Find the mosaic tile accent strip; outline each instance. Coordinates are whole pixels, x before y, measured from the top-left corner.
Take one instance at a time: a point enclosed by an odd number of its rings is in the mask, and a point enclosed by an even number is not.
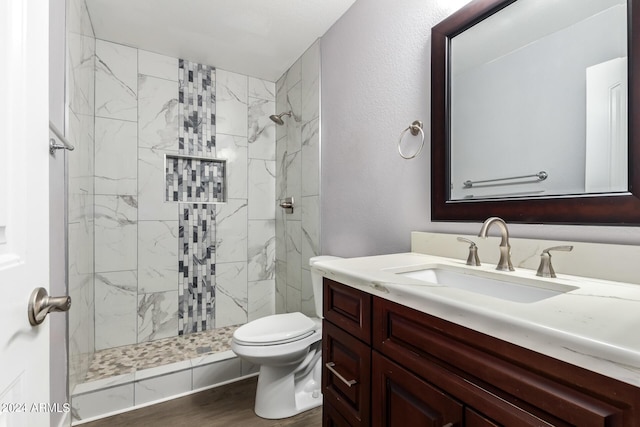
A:
[[[179,278],[180,282],[178,290],[179,299],[178,317],[178,334],[182,335],[214,328],[215,289],[214,285],[215,273],[215,205],[185,204],[181,206],[179,226],[179,246],[182,250],[179,261]]]
[[[186,336],[167,338],[150,342],[107,349],[95,353],[84,382],[88,382],[169,364],[188,360],[208,354],[223,352],[229,350],[233,333],[238,325],[204,331]]]
[[[196,162],[179,158],[187,155],[209,157],[215,157],[215,68],[181,59],[178,64],[179,88],[178,110],[179,128],[179,152],[170,168],[172,178],[167,178],[167,196],[184,201],[200,201],[197,197],[207,197],[211,200],[220,199],[224,200],[224,168],[214,168],[205,162]],[[183,335],[214,328],[215,288],[215,206],[208,204],[186,204],[180,206],[179,229],[179,244],[182,249],[179,261],[179,289],[178,334]]]
[[[226,201],[226,192],[225,185],[226,177],[225,173],[226,167],[226,160],[206,159],[167,155],[165,168],[166,180],[166,201],[198,203],[221,203]]]
[[[182,59],[179,59],[179,100],[178,104],[179,126],[179,149],[182,154],[203,155],[210,155],[215,149],[215,68],[210,66],[196,63]]]

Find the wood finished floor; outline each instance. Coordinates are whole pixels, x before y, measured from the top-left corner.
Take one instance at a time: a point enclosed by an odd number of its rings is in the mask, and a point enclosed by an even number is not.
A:
[[[279,420],[268,420],[257,417],[253,411],[257,377],[248,379],[151,406],[84,424],[83,427],[124,427],[128,426],[143,427],[181,426],[200,427],[218,426],[233,427],[269,427],[273,426],[294,427],[320,427],[322,423],[322,406],[290,418]]]

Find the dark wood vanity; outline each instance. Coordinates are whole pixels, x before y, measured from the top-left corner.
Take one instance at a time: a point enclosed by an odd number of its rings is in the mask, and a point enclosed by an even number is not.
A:
[[[323,426],[446,426],[450,427],[471,426],[640,426],[640,389],[633,386],[472,330],[325,278],[324,282],[323,361],[322,388],[324,397]]]

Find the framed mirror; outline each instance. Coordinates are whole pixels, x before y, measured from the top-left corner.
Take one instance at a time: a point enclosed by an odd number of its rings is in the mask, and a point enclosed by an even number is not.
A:
[[[640,224],[640,119],[633,118],[640,105],[640,42],[640,14],[631,12],[640,9],[640,0],[475,0],[432,28],[432,160],[432,221],[481,221],[490,216],[499,216],[510,222],[621,225]]]

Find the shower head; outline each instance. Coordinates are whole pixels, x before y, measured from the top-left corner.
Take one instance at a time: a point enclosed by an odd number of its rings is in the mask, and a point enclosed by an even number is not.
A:
[[[284,125],[284,122],[282,118],[284,116],[292,116],[292,111],[288,111],[290,112],[284,112],[278,115],[272,115],[271,114],[270,119],[278,125]]]

